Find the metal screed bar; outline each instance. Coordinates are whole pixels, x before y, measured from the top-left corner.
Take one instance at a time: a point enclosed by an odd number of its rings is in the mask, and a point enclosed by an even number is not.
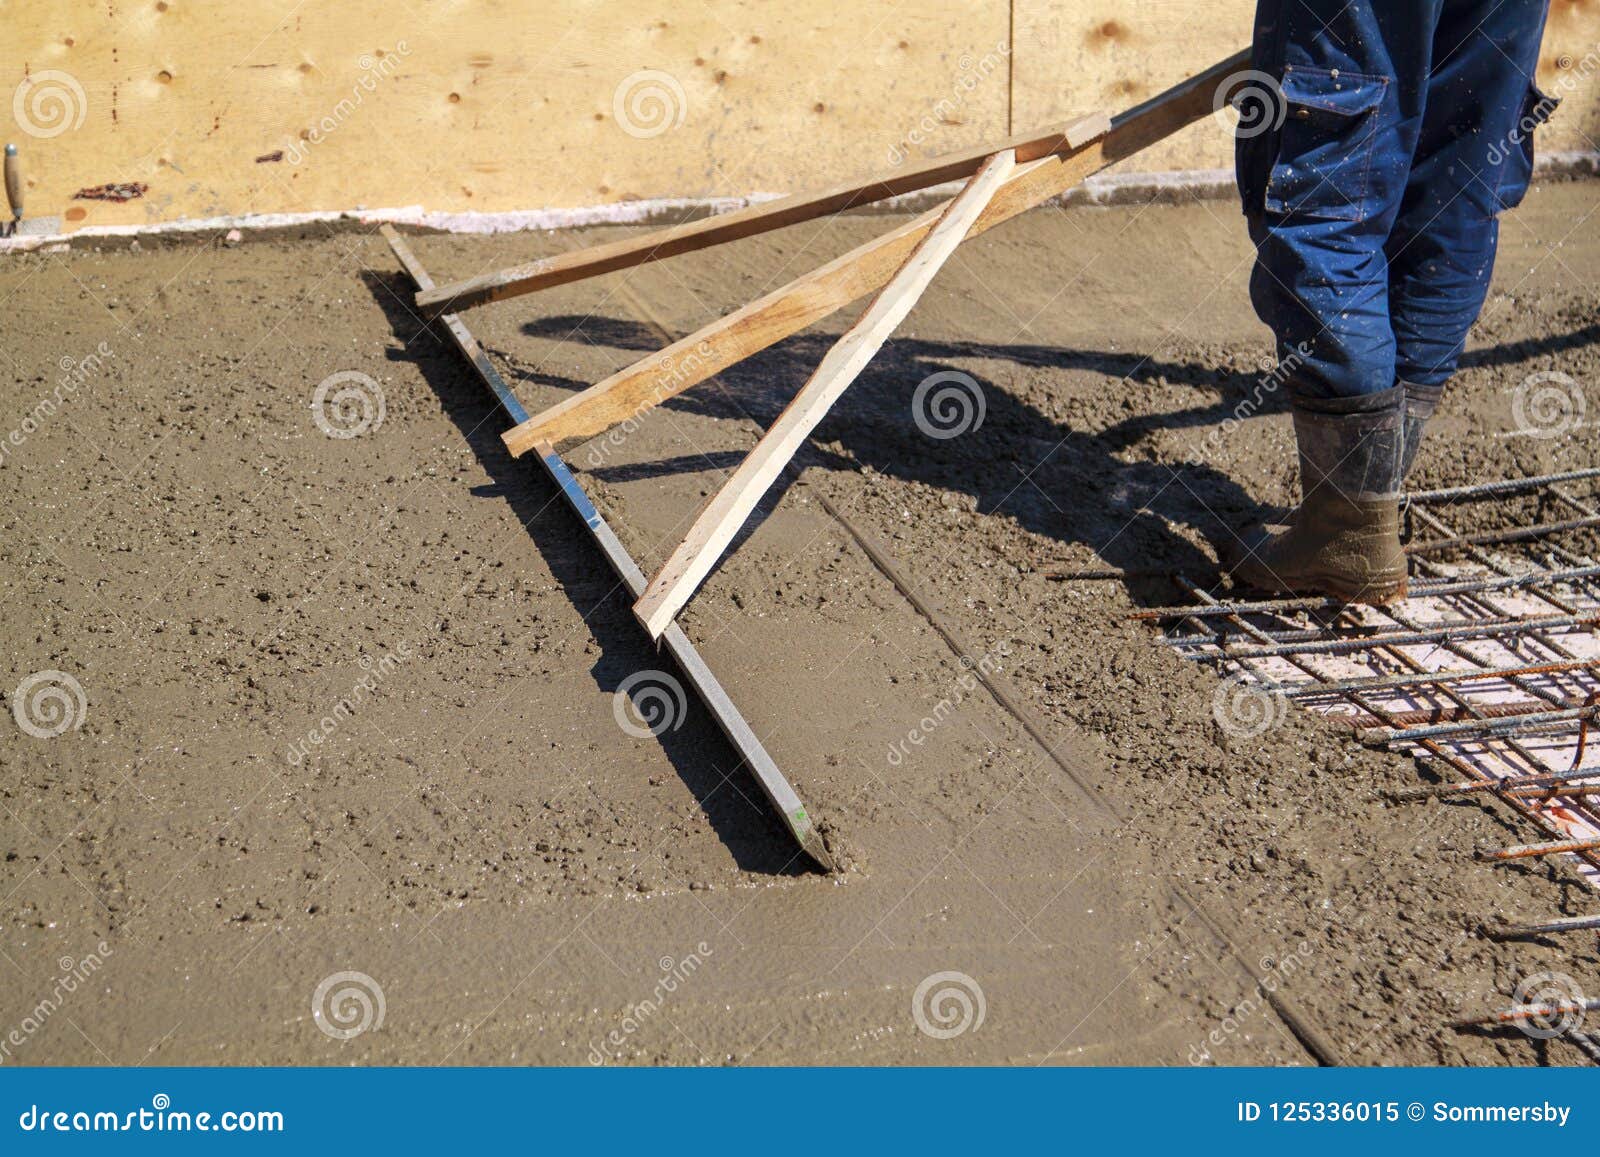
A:
[[[791,834],[803,850],[825,871],[835,871],[834,862],[804,805],[695,647],[675,623],[664,632],[662,642],[726,737],[742,757]],[[540,445],[536,457],[635,600],[646,588],[645,576],[593,504],[562,458],[548,445]],[[445,325],[454,343],[471,364],[514,425],[528,420],[527,412],[457,315],[448,313],[436,319]],[[380,231],[418,290],[432,289],[434,283],[409,247],[393,228],[385,224]]]

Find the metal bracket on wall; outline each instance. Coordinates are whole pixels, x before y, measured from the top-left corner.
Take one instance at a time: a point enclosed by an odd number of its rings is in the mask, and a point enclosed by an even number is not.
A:
[[[799,797],[738,710],[702,656],[680,628],[673,623],[663,635],[662,642],[710,714],[751,771],[784,824],[802,849],[825,871],[836,870],[831,855]],[[635,600],[646,590],[645,576],[558,453],[548,444],[539,445],[535,456],[572,510]],[[457,314],[447,313],[437,317],[514,426],[526,421],[529,415]],[[388,224],[379,230],[420,292],[433,288],[433,282],[404,239]]]

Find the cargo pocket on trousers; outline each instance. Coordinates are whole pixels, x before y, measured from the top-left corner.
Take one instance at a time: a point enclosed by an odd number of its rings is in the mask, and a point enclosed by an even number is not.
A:
[[[1548,121],[1560,102],[1559,98],[1549,96],[1531,84],[1522,104],[1518,121],[1506,141],[1492,146],[1489,155],[1491,164],[1499,160],[1499,174],[1496,186],[1497,206],[1503,210],[1515,208],[1521,203],[1530,185],[1534,160],[1534,130]]]
[[[1388,83],[1384,78],[1291,65],[1286,69],[1281,86],[1285,113],[1280,135],[1279,149],[1266,189],[1265,208],[1271,212],[1297,216],[1359,221],[1367,217],[1370,171],[1379,125],[1377,111],[1384,99]]]

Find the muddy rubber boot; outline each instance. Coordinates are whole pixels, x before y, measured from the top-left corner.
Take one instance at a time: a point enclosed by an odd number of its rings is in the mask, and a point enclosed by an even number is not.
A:
[[[1402,483],[1408,477],[1416,459],[1423,437],[1425,428],[1435,411],[1444,388],[1443,384],[1430,386],[1401,381],[1398,386],[1404,391],[1403,442],[1400,476]]]
[[[1275,534],[1264,528],[1245,538],[1241,557],[1231,569],[1237,582],[1279,594],[1322,594],[1349,603],[1384,605],[1405,596],[1407,585],[1406,561],[1400,537],[1400,497],[1404,436],[1405,390],[1398,386],[1378,394],[1342,399],[1296,399],[1293,406],[1303,497],[1284,530]]]

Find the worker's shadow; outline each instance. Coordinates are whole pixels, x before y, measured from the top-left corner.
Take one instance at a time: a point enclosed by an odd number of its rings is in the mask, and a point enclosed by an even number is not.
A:
[[[1022,528],[1068,547],[1054,563],[1062,574],[1108,566],[1124,573],[1129,595],[1139,603],[1171,603],[1177,574],[1215,588],[1226,585],[1219,560],[1235,552],[1243,529],[1281,512],[1261,502],[1293,495],[1253,493],[1212,463],[1246,418],[1287,412],[1288,393],[1268,367],[1233,369],[1130,352],[1013,343],[949,342],[898,336],[890,340],[818,426],[795,461],[854,471],[864,464],[880,474],[971,497],[977,514],[1010,517]],[[746,417],[768,427],[837,340],[832,334],[804,332],[778,343],[716,375],[723,389],[705,383],[665,402],[667,409],[722,418]],[[592,314],[540,317],[521,326],[528,336],[564,342],[578,340],[623,351],[625,364],[661,348],[660,335],[639,322]],[[695,451],[644,463],[588,462],[586,451],[574,451],[576,460],[602,479],[622,481],[737,466],[746,450]],[[1600,323],[1573,332],[1471,350],[1463,359],[1463,367],[1500,367],[1600,343]],[[1203,405],[1152,413],[1138,403],[1136,392],[1177,383],[1212,395]],[[1294,464],[1286,443],[1281,463],[1269,455],[1254,464],[1268,491],[1293,478]],[[798,474],[782,474],[738,536],[752,534]],[[983,363],[1008,363],[1004,388],[982,372]],[[542,406],[558,399],[530,390],[522,396]],[[523,376],[530,385],[546,383],[531,366]],[[1127,414],[1107,420],[1125,398]],[[1065,414],[1060,421],[1029,399]]]
[[[1169,602],[1174,591],[1164,575],[1181,573],[1202,582],[1220,577],[1217,556],[1234,532],[1260,513],[1259,500],[1205,459],[1231,419],[1286,410],[1286,399],[1259,371],[1233,371],[1128,353],[1015,343],[999,345],[895,337],[820,423],[797,461],[853,469],[865,464],[878,473],[971,497],[979,514],[1008,516],[1028,531],[1086,549],[1062,551],[1065,568],[1108,566],[1133,573],[1128,585],[1135,598]],[[985,360],[1011,362],[1026,382],[1028,368],[1089,372],[1120,393],[1176,382],[1214,393],[1214,402],[1181,411],[1123,416],[1106,424],[1104,401],[1086,411],[1083,429],[1057,420],[972,367]],[[804,332],[765,350],[718,375],[726,389],[693,388],[665,404],[684,413],[748,417],[769,426],[836,339],[831,335]],[[659,338],[647,327],[611,318],[560,316],[532,321],[522,328],[529,335],[602,344],[642,353],[660,348]],[[616,481],[735,465],[742,452],[693,453],[660,461],[596,466],[595,475]],[[1180,432],[1180,456],[1143,459],[1128,451],[1157,428]],[[761,509],[769,512],[788,483],[777,482]],[[844,455],[822,449],[836,443]]]
[[[613,693],[634,673],[668,666],[671,661],[654,649],[631,613],[631,599],[538,465],[512,460],[500,437],[508,422],[440,326],[426,334],[411,304],[414,292],[407,277],[366,271],[361,275],[405,348],[389,352],[391,359],[416,365],[494,482],[486,491],[505,501],[533,538],[546,565],[581,614],[601,651],[591,673],[602,690]],[[801,875],[812,865],[772,814],[755,780],[739,766],[739,757],[698,703],[692,701],[682,727],[664,729],[657,740],[741,870],[776,875]],[[540,775],[538,763],[530,763],[530,774]],[[560,786],[553,780],[549,785],[553,796]]]

